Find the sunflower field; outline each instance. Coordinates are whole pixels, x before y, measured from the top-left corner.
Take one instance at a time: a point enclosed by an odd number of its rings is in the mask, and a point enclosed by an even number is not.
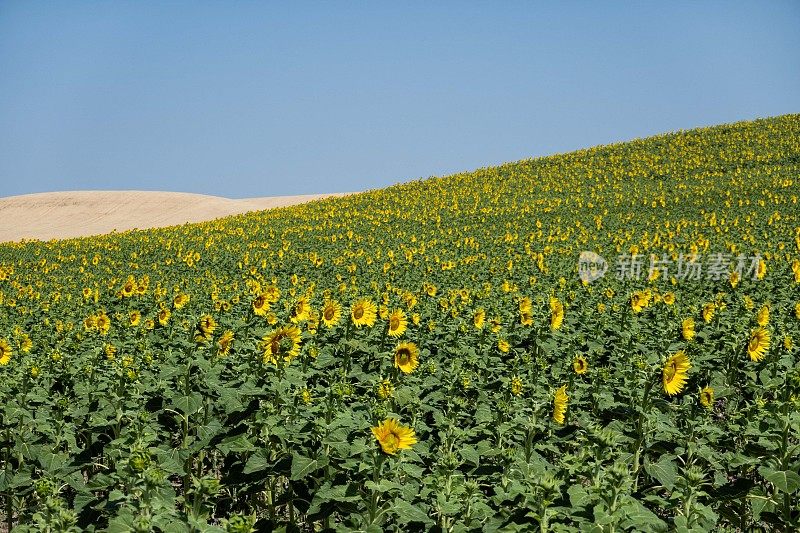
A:
[[[789,531],[800,527],[800,114],[681,132],[397,185],[389,188],[198,224],[61,241],[0,244],[0,520],[12,531],[599,531]],[[605,259],[609,270],[595,280],[579,278],[579,257],[585,250]]]

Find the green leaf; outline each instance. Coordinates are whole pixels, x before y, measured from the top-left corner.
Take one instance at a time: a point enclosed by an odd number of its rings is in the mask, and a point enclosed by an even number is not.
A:
[[[392,505],[392,510],[396,516],[398,523],[405,524],[412,522],[422,523],[429,526],[434,524],[434,522],[429,516],[424,508],[427,507],[422,504],[412,505],[404,500],[397,500]]]
[[[766,467],[759,468],[759,472],[766,480],[775,485],[778,490],[790,494],[796,492],[800,487],[800,475],[792,471],[782,471],[776,470]]]
[[[645,463],[645,470],[649,475],[655,479],[667,490],[673,490],[678,474],[676,465],[673,460],[674,456],[667,454],[660,457],[658,462],[654,463],[648,462]]]
[[[320,467],[320,462],[316,459],[306,457],[296,452],[293,452],[291,471],[291,480],[298,480],[303,478]]]

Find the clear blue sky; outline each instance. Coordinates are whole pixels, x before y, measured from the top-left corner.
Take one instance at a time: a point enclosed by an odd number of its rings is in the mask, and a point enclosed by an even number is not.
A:
[[[37,2],[0,0],[0,196],[58,190],[103,189],[171,190],[240,197],[359,190],[680,129],[800,111],[800,2],[575,2],[544,4],[525,2],[341,2]]]

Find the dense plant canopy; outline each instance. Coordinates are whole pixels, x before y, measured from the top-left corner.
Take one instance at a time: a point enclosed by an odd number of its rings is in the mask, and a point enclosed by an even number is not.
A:
[[[61,241],[0,244],[0,484],[5,522],[21,531],[84,529],[159,531],[282,529],[288,530],[613,531],[789,530],[798,527],[800,369],[796,344],[800,333],[800,115],[786,116],[671,134],[394,186],[381,190],[192,225]],[[604,276],[588,281],[577,276],[580,252],[592,251],[610,264]]]

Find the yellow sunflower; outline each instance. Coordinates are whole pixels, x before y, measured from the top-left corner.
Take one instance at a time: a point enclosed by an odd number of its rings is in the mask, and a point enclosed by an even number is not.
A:
[[[369,327],[373,326],[376,320],[377,314],[377,307],[373,302],[368,299],[360,299],[353,304],[351,308],[351,316],[353,323],[357,328],[365,325]]]
[[[391,337],[401,337],[407,329],[408,321],[405,312],[399,308],[390,313],[388,320],[388,335]]]
[[[554,402],[553,418],[556,423],[563,425],[565,422],[565,418],[569,397],[566,392],[566,385],[564,385],[555,391]]]
[[[340,304],[337,301],[328,299],[324,301],[322,309],[322,323],[328,328],[334,327],[340,321],[342,313],[342,309]]]
[[[262,339],[261,346],[263,353],[263,363],[278,364],[279,357],[283,357],[284,361],[289,362],[299,354],[301,340],[300,338],[301,334],[300,329],[296,326],[292,325],[279,328],[266,336]]]
[[[400,369],[403,373],[410,374],[419,366],[419,348],[412,342],[402,342],[395,348],[394,362],[394,366]]]
[[[749,356],[752,361],[757,362],[761,361],[765,357],[766,353],[770,346],[770,332],[761,326],[752,331],[748,342],[747,351]]]
[[[256,297],[252,303],[252,308],[254,313],[259,316],[264,316],[269,311],[270,307],[269,299],[267,294],[263,293]]]
[[[201,316],[201,318],[196,327],[195,336],[195,342],[206,342],[211,340],[213,332],[216,328],[216,322],[212,316],[208,315]]]
[[[134,310],[129,313],[129,322],[130,326],[137,326],[140,324],[141,320],[141,314],[138,310]]]
[[[158,313],[157,317],[158,321],[161,326],[166,326],[169,321],[171,313],[166,307],[161,309]]]
[[[757,321],[758,325],[762,327],[766,326],[769,322],[769,307],[765,303],[759,310],[757,314]]]
[[[410,449],[417,441],[414,430],[399,423],[397,420],[389,418],[380,423],[377,427],[372,427],[371,430],[376,439],[385,453],[393,455],[399,450],[404,449]]]
[[[294,323],[298,323],[303,321],[308,320],[311,312],[311,307],[307,297],[304,296],[299,298],[293,307],[290,314],[290,320]]]
[[[714,399],[714,390],[711,386],[706,386],[700,391],[699,396],[699,400],[701,404],[705,407],[711,409],[713,405]]]
[[[480,330],[484,327],[486,314],[484,308],[478,308],[473,315],[473,324],[476,329]]]
[[[234,333],[230,330],[226,330],[219,339],[217,343],[218,348],[217,353],[221,356],[225,356],[229,354],[232,347],[234,338]]]
[[[711,302],[704,305],[702,313],[703,318],[706,323],[710,322],[713,318],[716,310],[714,302]]]
[[[0,366],[6,366],[10,361],[13,353],[11,347],[11,346],[7,340],[0,338]]]
[[[688,378],[688,371],[691,367],[690,361],[683,351],[679,351],[668,358],[664,365],[662,373],[663,386],[666,393],[671,396],[680,393],[684,387]]]
[[[563,304],[559,300],[555,298],[551,298],[550,302],[551,314],[551,329],[558,330],[562,325],[564,317],[564,308]]]
[[[690,341],[694,338],[695,334],[695,322],[693,318],[690,317],[683,320],[682,325],[682,336],[685,341]]]
[[[586,373],[588,369],[588,362],[583,356],[579,355],[574,358],[573,364],[573,368],[577,375],[581,375]]]

